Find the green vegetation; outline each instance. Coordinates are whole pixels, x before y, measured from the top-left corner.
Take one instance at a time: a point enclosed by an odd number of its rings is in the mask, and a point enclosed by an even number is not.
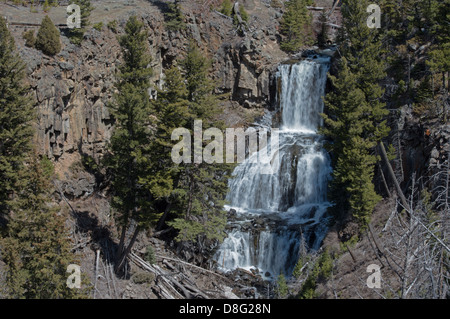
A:
[[[30,142],[33,132],[30,122],[33,117],[33,101],[28,94],[29,88],[24,84],[25,74],[25,65],[14,50],[16,49],[14,40],[7,28],[5,19],[0,16],[0,181],[0,232],[1,230],[1,220],[4,219],[9,211],[9,200],[12,195],[17,192],[17,188],[21,181],[18,174],[24,169],[23,165],[26,155],[31,149]]]
[[[109,148],[110,156],[106,158],[105,166],[112,177],[113,196],[112,205],[116,212],[115,218],[117,223],[122,229],[117,255],[116,271],[120,270],[141,229],[148,227],[151,222],[158,218],[157,212],[151,205],[153,197],[147,188],[142,187],[141,179],[150,169],[151,163],[148,158],[150,150],[150,141],[153,135],[151,127],[154,122],[150,116],[153,111],[148,94],[149,80],[152,71],[148,66],[151,60],[147,52],[147,34],[144,30],[144,24],[133,15],[128,21],[125,28],[125,35],[119,37],[125,63],[120,68],[120,74],[116,86],[119,92],[115,97],[115,101],[109,108],[116,121],[115,128],[111,137]],[[136,225],[132,238],[125,248],[125,236],[130,227],[134,227],[134,221]]]
[[[386,123],[388,112],[384,101],[389,102],[389,109],[408,104],[412,105],[414,113],[420,117],[442,115],[442,121],[446,121],[445,101],[448,97],[448,90],[450,75],[450,45],[448,20],[450,9],[450,1],[423,1],[413,0],[403,1],[401,8],[392,1],[381,1],[380,6],[383,13],[382,29],[371,29],[366,26],[368,1],[345,0],[342,5],[343,27],[338,37],[340,58],[337,75],[330,77],[334,90],[324,98],[328,113],[324,116],[325,126],[322,131],[332,142],[327,147],[334,155],[334,169],[330,197],[336,205],[333,209],[338,219],[342,217],[342,212],[350,212],[363,228],[367,225],[374,207],[381,198],[375,191],[373,181],[375,166],[378,162],[376,147],[388,135],[389,129]],[[398,88],[390,98],[386,96],[381,83],[388,78],[394,78]]]
[[[283,5],[281,1],[279,0],[271,0],[270,5],[271,7],[276,8],[281,8]]]
[[[224,0],[220,9],[220,12],[225,15],[229,17],[231,17],[233,9],[233,5],[231,1],[229,0]]]
[[[117,33],[118,31],[118,25],[117,20],[111,20],[113,21],[109,21],[107,25],[107,29],[108,27],[112,32]]]
[[[186,27],[185,21],[185,17],[178,1],[173,2],[175,3],[169,3],[168,6],[168,11],[164,14],[166,22],[165,21],[166,28],[172,31],[176,31],[185,29]]]
[[[318,298],[319,296],[316,290],[318,284],[325,281],[331,277],[333,266],[333,259],[330,253],[326,249],[318,258],[310,270],[310,272],[301,289],[296,298],[303,299],[311,299]]]
[[[54,55],[60,52],[61,48],[60,34],[59,31],[48,16],[45,16],[38,31],[35,43],[35,47],[40,50],[44,53],[48,55]]]
[[[302,268],[305,268],[308,262],[309,264],[310,260],[310,256],[306,255],[304,255],[299,258],[294,268],[292,275],[296,278],[299,279],[302,273]]]
[[[103,26],[103,22],[101,22],[94,24],[93,27],[95,30],[100,31],[102,30]]]
[[[250,21],[249,20],[249,16],[243,5],[240,5],[239,8],[239,12],[243,21],[246,22]]]
[[[311,29],[312,18],[307,8],[305,8],[313,2],[309,0],[291,0],[285,3],[286,7],[286,11],[284,14],[280,23],[280,32],[283,37],[281,44],[281,49],[287,52],[295,52],[304,46],[310,45],[313,43],[312,36],[312,27]]]
[[[229,169],[227,165],[216,165],[183,163],[175,164],[171,156],[172,147],[177,143],[171,139],[172,132],[175,128],[184,127],[192,131],[194,127],[194,120],[203,120],[203,129],[219,125],[214,117],[220,112],[218,100],[214,93],[214,83],[209,79],[210,61],[206,59],[194,43],[190,43],[187,56],[179,62],[180,68],[173,66],[165,72],[165,80],[163,88],[158,91],[158,99],[151,103],[148,95],[149,79],[152,70],[147,67],[150,61],[146,45],[147,36],[142,23],[135,17],[131,17],[127,23],[124,35],[119,38],[125,62],[121,67],[117,85],[118,93],[110,109],[116,121],[109,148],[110,153],[105,162],[108,173],[112,178],[113,199],[112,204],[116,212],[115,219],[122,229],[118,251],[116,270],[120,270],[140,231],[154,225],[159,220],[158,227],[162,226],[168,218],[173,219],[166,222],[178,231],[177,241],[193,241],[223,238],[227,214],[223,211],[223,199],[227,189],[227,173]],[[125,248],[126,234],[132,225],[137,225],[128,244]]]
[[[153,282],[155,278],[155,275],[152,273],[144,272],[140,272],[135,274],[131,277],[132,282],[136,284],[149,284]]]
[[[366,22],[367,16],[365,9],[369,5],[367,1],[348,0],[343,2],[342,11],[344,20],[342,33],[340,39],[340,48],[342,57],[339,63],[338,77],[330,76],[333,86],[333,90],[324,100],[329,113],[323,114],[325,125],[321,132],[334,141],[326,146],[335,155],[333,163],[334,167],[330,198],[335,202],[334,212],[338,215],[345,211],[349,211],[363,229],[367,225],[374,208],[381,198],[375,191],[373,180],[375,165],[378,159],[373,151],[382,138],[386,137],[389,131],[385,121],[388,111],[380,100],[384,92],[379,83],[386,75],[384,71],[386,67],[380,54],[382,50],[379,30],[367,28]]]
[[[29,31],[24,31],[22,35],[23,39],[25,39],[25,45],[28,47],[35,47],[36,39],[34,35],[34,31],[32,30],[27,30]]]
[[[28,96],[28,88],[22,83],[25,77],[24,64],[15,51],[14,41],[6,26],[6,21],[0,17],[0,178],[2,182],[0,186],[0,246],[1,256],[6,268],[6,289],[8,298],[75,298],[84,297],[84,290],[73,290],[68,288],[66,284],[67,277],[66,270],[69,264],[76,262],[75,257],[71,252],[71,242],[65,229],[65,219],[58,213],[59,207],[50,204],[52,191],[50,179],[54,172],[52,163],[45,157],[39,160],[37,155],[32,152],[31,141],[33,134],[31,123],[33,116],[32,106],[34,101]]]
[[[40,164],[42,171],[42,172],[47,178],[51,178],[55,174],[55,170],[53,162],[45,155],[41,157]]]
[[[21,173],[20,178],[24,181],[10,206],[12,211],[5,236],[0,241],[3,259],[8,269],[6,281],[10,298],[45,299],[76,298],[84,296],[78,289],[69,289],[66,284],[67,277],[66,270],[69,264],[75,263],[74,257],[70,251],[71,247],[65,227],[65,218],[58,214],[59,208],[55,206],[50,206],[52,187],[35,154],[30,159],[29,168]]]
[[[229,0],[225,0],[224,2],[223,0],[221,7],[219,11],[223,14],[233,19],[233,23],[237,29],[238,34],[243,35],[245,30],[247,27],[246,25],[249,21],[249,16],[245,8],[241,3],[239,6],[239,13],[240,17],[242,20],[242,25],[240,22],[237,14],[235,14],[235,11],[233,7],[233,3]]]
[[[228,188],[227,183],[231,168],[229,164],[218,164],[210,165],[204,161],[200,164],[192,163],[183,163],[179,165],[172,194],[173,201],[171,206],[173,211],[178,212],[178,217],[168,224],[179,231],[177,241],[194,241],[217,240],[221,241],[224,237],[224,230],[226,222],[226,214],[223,209],[225,195]],[[213,127],[220,128],[224,126],[215,119],[221,110],[218,98],[214,93],[214,83],[209,79],[210,61],[205,58],[193,41],[189,46],[188,54],[180,63],[182,67],[186,85],[186,94],[185,99],[188,104],[189,115],[187,125],[190,130],[194,130],[194,120],[202,120],[203,130]]]
[[[144,256],[144,260],[146,261],[150,264],[155,264],[156,262],[156,258],[154,250],[152,246],[147,246],[146,251]]]
[[[278,296],[278,298],[282,299],[287,297],[289,293],[289,291],[286,279],[283,273],[282,273],[278,276],[276,286],[276,292]]]
[[[402,6],[397,6],[395,2],[383,0],[380,4],[384,17],[383,21],[387,47],[386,59],[390,67],[388,72],[395,80],[404,84],[396,97],[399,103],[407,101],[413,105],[416,115],[423,117],[429,115],[434,117],[440,113],[442,121],[446,121],[447,112],[445,108],[445,100],[448,95],[448,91],[450,75],[449,71],[450,49],[449,29],[448,20],[450,16],[450,0],[443,1],[435,0],[425,1],[413,0],[403,1]],[[422,82],[431,82],[431,91],[428,87],[425,97],[423,89],[430,84]]]
[[[90,14],[94,8],[91,4],[90,0],[71,0],[69,4],[76,4],[80,6],[81,20],[81,28],[76,28],[70,29],[69,36],[70,41],[76,45],[80,45],[83,40],[84,34],[86,32],[87,28],[90,24],[89,19]]]

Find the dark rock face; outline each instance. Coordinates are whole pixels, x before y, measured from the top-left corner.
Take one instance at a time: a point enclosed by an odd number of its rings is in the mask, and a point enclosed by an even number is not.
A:
[[[121,50],[117,40],[117,35],[123,32],[123,28],[131,11],[114,18],[119,22],[118,34],[105,27],[100,31],[93,29],[87,31],[81,46],[74,46],[61,32],[62,51],[54,57],[50,57],[35,49],[25,47],[22,37],[23,27],[12,30],[21,55],[27,65],[28,79],[37,103],[37,145],[40,153],[57,162],[66,160],[72,153],[86,154],[98,159],[103,155],[106,144],[110,138],[114,122],[108,110],[107,104],[112,102],[115,91],[116,74],[121,62]],[[277,22],[265,22],[263,29],[256,28],[247,33],[246,37],[240,37],[236,35],[232,21],[209,11],[198,14],[191,8],[185,9],[187,28],[179,31],[170,31],[166,29],[163,15],[155,5],[148,3],[134,14],[141,15],[149,33],[149,49],[153,59],[150,65],[153,69],[152,86],[149,91],[154,99],[156,87],[161,87],[164,80],[163,70],[184,56],[189,39],[193,39],[212,61],[212,75],[218,84],[218,93],[225,92],[231,93],[231,99],[248,108],[266,108],[270,102],[270,76],[276,65],[286,57],[279,49],[275,39],[271,40],[264,34],[276,34],[275,26]],[[64,16],[53,18],[58,21],[63,20]]]
[[[411,108],[406,105],[399,109],[398,114],[393,121],[392,128],[389,139],[391,144],[396,150],[397,157],[391,163],[404,192],[409,193],[408,189],[411,185],[412,174],[416,174],[416,178],[424,177],[429,189],[433,189],[442,183],[437,174],[448,167],[450,144],[450,125],[447,123],[443,123],[437,118],[426,120],[419,120],[413,116]],[[383,182],[380,180],[379,185]],[[386,171],[385,176],[388,176]]]

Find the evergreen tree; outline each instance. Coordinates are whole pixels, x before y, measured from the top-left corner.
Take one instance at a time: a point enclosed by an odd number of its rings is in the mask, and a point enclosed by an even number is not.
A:
[[[278,277],[277,279],[277,283],[276,290],[277,294],[280,299],[283,299],[287,297],[289,293],[289,289],[287,283],[286,278],[282,272]]]
[[[184,15],[180,6],[179,2],[177,0],[173,3],[169,3],[168,6],[168,10],[165,14],[166,26],[168,30],[174,31],[181,30],[186,28],[185,19]]]
[[[0,182],[0,227],[2,219],[8,212],[8,199],[15,193],[19,180],[19,173],[23,168],[23,162],[26,155],[30,149],[30,142],[33,132],[30,122],[34,114],[32,109],[33,103],[32,99],[28,94],[29,89],[23,82],[25,78],[25,65],[15,50],[15,43],[13,38],[6,26],[6,21],[0,16]]]
[[[173,198],[173,185],[180,168],[180,166],[174,163],[171,156],[172,149],[175,144],[171,137],[174,129],[186,126],[190,117],[188,109],[189,105],[187,98],[188,93],[183,76],[177,67],[175,65],[165,72],[164,84],[162,89],[158,90],[157,99],[154,103],[155,113],[157,119],[155,136],[152,143],[149,161],[152,163],[147,173],[141,178],[141,182],[148,188],[151,189],[156,198],[163,199],[159,205],[164,211],[157,225],[157,229],[160,229],[163,225],[170,212]],[[165,183],[161,183],[163,179]]]
[[[74,28],[70,30],[69,35],[70,41],[75,44],[80,45],[82,41],[87,28],[90,24],[89,19],[91,13],[94,8],[91,4],[91,0],[71,0],[70,4],[76,4],[80,6],[81,22],[81,27],[79,28]]]
[[[48,55],[55,55],[61,51],[61,46],[60,35],[59,31],[48,16],[45,16],[38,31],[35,43],[35,47],[40,50],[44,53]]]
[[[211,61],[204,56],[193,40],[191,40],[189,44],[187,56],[180,62],[180,64],[183,70],[186,83],[186,87],[188,91],[188,96],[190,112],[195,119],[202,119],[207,126],[214,122],[216,117],[221,111],[218,101],[218,97],[213,94],[215,87],[215,85],[209,77],[211,65]]]
[[[112,181],[113,198],[112,205],[117,212],[116,217],[117,224],[121,227],[121,233],[117,256],[116,271],[122,269],[126,258],[134,243],[140,230],[147,227],[158,218],[152,205],[153,199],[149,191],[140,181],[151,165],[148,154],[150,153],[151,140],[154,134],[152,127],[155,121],[151,115],[153,111],[148,92],[150,86],[149,79],[152,71],[148,67],[151,58],[148,54],[146,45],[147,35],[144,29],[144,24],[133,15],[128,21],[125,28],[125,34],[119,38],[124,58],[124,63],[120,68],[121,73],[117,85],[118,93],[113,104],[109,106],[116,123],[110,142],[109,149],[110,154],[107,158],[105,163],[109,170]],[[129,230],[134,228],[134,234],[125,248],[126,235]],[[160,179],[161,184],[167,182]]]
[[[450,0],[444,0],[439,3],[435,10],[433,30],[434,42],[429,54],[430,58],[427,63],[431,69],[432,73],[441,73],[442,79],[442,86],[441,86],[445,96],[444,101],[442,104],[443,114],[443,118],[444,124],[447,120],[447,114],[445,106],[445,101],[448,97],[448,92],[450,89],[450,28],[449,24],[450,14]],[[448,82],[446,85],[446,77]]]
[[[30,47],[34,47],[35,45],[36,39],[34,35],[34,30],[27,30],[29,31],[24,31],[22,35],[23,39],[25,39],[25,46]]]
[[[304,282],[297,296],[300,299],[314,299],[320,297],[317,291],[317,284],[325,281],[331,276],[333,267],[333,259],[330,253],[326,249],[315,261],[309,272],[308,276]]]
[[[364,92],[358,86],[358,77],[350,71],[347,61],[343,57],[339,70],[339,78],[330,75],[334,90],[327,95],[325,103],[328,109],[328,114],[323,116],[325,120],[325,127],[321,131],[334,142],[326,145],[335,156],[330,198],[336,204],[335,211],[340,212],[351,209],[354,217],[363,225],[367,225],[368,220],[373,209],[380,198],[375,192],[372,180],[376,157],[371,154],[371,149],[375,147],[377,143],[366,131],[375,125],[369,116],[371,109],[365,98]]]
[[[222,240],[224,236],[224,228],[226,224],[226,214],[223,209],[225,195],[228,189],[227,181],[231,170],[231,165],[216,163],[209,164],[204,161],[200,163],[181,163],[174,185],[172,210],[178,213],[179,217],[168,223],[179,231],[177,241],[192,241],[203,242],[207,240]],[[187,55],[181,63],[184,72],[187,90],[187,98],[189,105],[189,121],[187,125],[194,130],[194,120],[202,120],[203,130],[212,127],[222,128],[222,124],[215,118],[220,111],[218,96],[213,92],[215,86],[209,77],[210,61],[201,54],[197,46],[191,41]],[[194,146],[190,147],[195,150]]]
[[[329,39],[328,36],[329,28],[327,22],[327,15],[324,13],[322,13],[319,18],[319,22],[321,23],[321,28],[319,33],[317,36],[318,47],[322,48],[326,46]]]
[[[68,265],[75,262],[75,257],[70,253],[71,243],[65,228],[64,218],[58,214],[58,207],[50,205],[51,200],[50,196],[52,188],[49,182],[49,176],[44,174],[37,155],[33,155],[26,170],[22,171],[20,178],[25,182],[11,202],[12,212],[8,224],[6,235],[0,241],[3,259],[7,267],[7,275],[6,282],[9,292],[9,297],[14,298],[41,299],[56,299],[81,297],[82,293],[76,289],[69,289],[66,284],[67,276],[66,270]]]
[[[350,210],[351,214],[362,226],[366,226],[374,207],[381,198],[376,194],[372,180],[377,159],[374,149],[381,139],[387,136],[389,130],[384,119],[388,113],[381,101],[384,92],[379,83],[385,76],[385,67],[381,57],[382,49],[379,32],[366,26],[368,1],[345,0],[341,9],[343,16],[343,27],[340,36],[341,52],[342,58],[339,66],[338,77],[330,76],[334,90],[326,96],[325,101],[329,113],[323,116],[325,120],[325,127],[321,131],[333,141],[327,147],[335,154],[333,164],[334,168],[331,186],[331,198],[336,205],[334,211],[340,214],[344,211]]]
[[[281,44],[281,49],[288,52],[295,52],[303,46],[312,44],[312,32],[311,28],[312,18],[306,6],[311,5],[311,1],[307,0],[291,0],[286,3],[286,11],[284,14],[280,23],[280,29],[281,33],[284,37]]]

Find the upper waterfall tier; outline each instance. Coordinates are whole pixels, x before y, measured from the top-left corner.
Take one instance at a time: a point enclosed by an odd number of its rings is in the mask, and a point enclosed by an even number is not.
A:
[[[326,64],[327,60],[320,60],[319,62],[311,61],[304,61],[298,64],[290,65],[282,65],[279,69],[279,76],[281,80],[281,92],[280,96],[281,116],[282,120],[281,127],[281,131],[292,131],[309,132],[314,133],[323,122],[320,115],[323,111],[323,99],[328,68]]]
[[[269,152],[271,159],[270,164],[259,162],[253,159],[258,153],[249,158],[235,169],[233,178],[229,184],[230,189],[227,198],[231,206],[254,210],[264,210],[268,212],[281,211],[286,211],[291,207],[314,203],[318,204],[326,201],[326,192],[330,169],[328,154],[322,148],[321,137],[316,132],[321,123],[321,114],[323,110],[323,99],[328,68],[327,61],[303,61],[299,64],[289,65],[280,65],[278,73],[281,84],[280,97],[280,104],[282,120],[278,146]],[[269,169],[272,173],[268,174]]]

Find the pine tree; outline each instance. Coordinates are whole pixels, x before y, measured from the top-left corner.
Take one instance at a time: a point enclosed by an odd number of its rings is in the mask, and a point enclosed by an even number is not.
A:
[[[166,28],[172,31],[176,31],[181,30],[186,28],[185,19],[184,15],[180,6],[179,2],[177,0],[173,3],[169,3],[168,6],[168,10],[165,14],[166,26]]]
[[[24,84],[25,74],[25,65],[18,55],[15,51],[15,43],[13,38],[6,26],[6,21],[0,16],[0,182],[0,227],[2,219],[8,212],[8,199],[15,193],[19,178],[19,173],[23,168],[23,162],[26,155],[30,149],[30,143],[33,132],[30,121],[33,119],[33,100],[28,94],[29,87]]]
[[[446,0],[439,3],[439,5],[435,10],[433,30],[434,42],[429,54],[430,58],[427,63],[433,73],[441,73],[442,79],[442,86],[441,86],[445,96],[444,100],[448,97],[448,92],[450,89],[450,27],[448,22],[450,18],[450,0]],[[443,109],[443,118],[444,124],[447,120],[447,114],[444,101],[442,105]],[[446,77],[448,82],[446,85]]]
[[[328,109],[328,114],[323,116],[325,120],[325,127],[321,131],[333,141],[327,146],[334,153],[334,165],[333,180],[331,184],[331,198],[336,205],[333,210],[339,215],[344,211],[350,211],[353,216],[363,228],[368,224],[372,211],[381,197],[376,194],[372,180],[377,159],[374,149],[382,139],[387,136],[389,129],[386,124],[385,118],[388,112],[381,100],[384,92],[379,83],[385,76],[385,67],[381,57],[382,49],[379,31],[367,27],[367,1],[345,0],[341,9],[343,16],[343,26],[339,41],[341,45],[340,49],[342,57],[339,66],[338,77],[330,76],[333,86],[333,92],[326,95],[325,102]]]
[[[369,152],[378,144],[366,130],[373,128],[374,124],[370,117],[371,107],[367,102],[363,91],[358,86],[358,76],[351,72],[346,59],[343,57],[339,70],[339,78],[330,75],[334,90],[327,95],[325,102],[328,109],[328,114],[323,116],[325,120],[325,126],[321,131],[334,142],[326,146],[335,154],[333,177],[331,184],[331,200],[336,203],[335,211],[340,213],[346,210],[351,209],[353,215],[362,225],[366,225],[373,209],[380,198],[374,191],[372,180],[376,157]]]
[[[91,4],[91,0],[71,0],[70,4],[76,4],[80,6],[81,22],[81,27],[79,28],[74,28],[70,30],[69,35],[70,41],[75,44],[80,45],[82,41],[87,28],[90,24],[89,19],[91,13],[94,8]]]
[[[216,163],[209,164],[204,161],[200,163],[181,163],[179,169],[179,173],[175,180],[173,195],[174,199],[172,209],[179,212],[179,216],[168,224],[178,230],[177,241],[184,241],[203,242],[207,240],[217,240],[221,241],[224,237],[224,230],[226,223],[226,214],[223,209],[225,195],[228,189],[227,181],[231,170],[231,165]],[[189,108],[190,115],[188,125],[192,129],[194,129],[194,120],[202,120],[203,130],[211,127],[222,128],[222,124],[215,118],[220,111],[218,98],[214,93],[214,83],[208,78],[210,63],[200,52],[197,46],[191,41],[187,56],[181,62],[185,77],[188,94]]]
[[[35,43],[36,48],[49,55],[54,55],[61,50],[60,35],[59,31],[53,23],[51,19],[46,15],[43,19],[40,27],[38,31],[37,36]]]
[[[174,189],[174,199],[173,209],[181,212],[178,217],[168,224],[178,230],[177,241],[188,242],[199,242],[203,243],[207,240],[215,240],[222,241],[225,236],[224,230],[226,225],[226,213],[223,208],[225,201],[225,195],[228,189],[227,181],[230,173],[224,165],[202,163],[200,164],[185,164],[180,170],[177,182]]]
[[[373,116],[378,116],[382,117],[387,114],[385,110],[381,111],[381,115],[379,109],[383,109],[384,105],[378,102],[384,92],[379,83],[386,75],[386,67],[383,58],[384,49],[381,40],[382,34],[377,28],[367,28],[367,14],[366,9],[369,4],[367,0],[360,1],[356,0],[344,0],[341,10],[343,17],[343,27],[339,35],[340,51],[342,55],[347,59],[350,70],[359,77],[359,86],[363,91],[366,96],[366,101],[371,101],[373,110]]]
[[[205,57],[193,40],[191,40],[189,44],[187,55],[180,63],[183,70],[186,83],[186,87],[188,91],[187,99],[189,100],[190,112],[194,117],[192,118],[201,119],[205,122],[204,125],[211,125],[211,122],[214,122],[217,114],[221,113],[217,97],[213,93],[215,85],[209,77],[211,65],[211,61]]]
[[[311,28],[312,18],[306,6],[311,4],[311,1],[307,0],[291,0],[286,3],[286,11],[284,14],[280,23],[280,29],[281,33],[284,37],[281,44],[281,49],[288,52],[295,52],[303,46],[312,44],[312,32]]]
[[[147,52],[148,49],[146,45],[147,35],[144,29],[144,24],[133,15],[128,21],[125,28],[125,34],[119,38],[124,58],[124,63],[120,68],[119,80],[116,86],[118,91],[114,102],[110,107],[111,112],[115,119],[116,123],[110,142],[109,149],[110,153],[106,160],[106,164],[112,177],[113,200],[112,204],[117,213],[115,217],[118,225],[122,228],[117,255],[116,271],[122,270],[126,257],[130,251],[141,229],[145,229],[158,218],[153,205],[153,200],[149,190],[140,182],[152,164],[149,159],[149,155],[151,148],[151,140],[154,134],[153,130],[154,120],[152,116],[153,110],[148,94],[149,80],[152,71],[148,66],[151,59]],[[135,228],[127,247],[125,247],[126,235],[129,230]],[[161,179],[161,183],[167,182]]]
[[[178,67],[173,66],[165,72],[164,84],[162,89],[158,90],[157,99],[154,103],[155,113],[157,119],[155,136],[152,143],[149,161],[153,164],[149,167],[149,171],[141,178],[141,182],[149,189],[156,199],[160,199],[159,207],[163,207],[163,214],[158,222],[157,229],[161,229],[169,214],[172,205],[173,195],[173,185],[180,167],[173,162],[171,155],[172,149],[176,142],[172,140],[172,132],[177,128],[186,126],[190,117],[188,109],[189,103],[187,99],[188,93],[184,79]]]
[[[12,211],[8,224],[6,235],[0,241],[3,259],[8,269],[6,281],[10,298],[43,299],[54,299],[83,297],[83,293],[75,289],[69,289],[66,284],[67,276],[66,270],[68,265],[75,262],[75,256],[70,252],[71,242],[65,229],[64,218],[58,214],[59,208],[50,204],[51,200],[50,195],[52,188],[49,181],[49,176],[44,174],[37,155],[33,155],[26,170],[21,172],[21,180],[26,181],[10,204]]]
[[[44,53],[48,55],[54,55],[60,52],[61,48],[60,34],[59,31],[48,16],[45,16],[38,31],[35,43],[35,47],[40,50]]]
[[[324,13],[322,13],[319,18],[319,22],[321,23],[321,28],[319,33],[317,36],[318,47],[322,48],[326,46],[329,39],[328,37],[329,27],[327,23],[327,15]]]
[[[282,272],[277,278],[276,289],[277,294],[280,299],[283,299],[287,297],[289,293],[289,289],[287,283],[286,278]]]

